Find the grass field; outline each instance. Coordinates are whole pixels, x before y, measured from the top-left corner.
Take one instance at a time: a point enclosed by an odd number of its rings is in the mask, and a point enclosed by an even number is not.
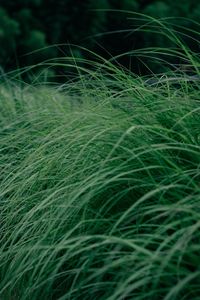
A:
[[[109,64],[109,68],[96,71],[88,71],[88,75],[80,76],[78,81],[59,86],[32,85],[23,86],[7,80],[0,85],[0,264],[0,300],[55,300],[89,299],[112,300],[160,300],[197,300],[200,296],[200,107],[200,90],[198,80],[188,80],[186,73],[166,75],[159,80],[153,77],[153,84],[149,84],[145,79],[126,72]]]

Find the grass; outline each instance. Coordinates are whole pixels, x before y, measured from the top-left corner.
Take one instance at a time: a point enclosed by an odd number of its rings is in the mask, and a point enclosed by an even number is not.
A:
[[[8,81],[0,85],[0,229],[0,300],[76,299],[123,300],[127,299],[142,300],[150,299],[154,300],[199,299],[200,289],[200,139],[200,88],[197,80],[187,80],[187,74],[166,74],[163,81],[153,77],[154,84],[148,84],[148,80],[126,72],[108,62],[92,71],[83,66],[86,75],[80,75],[79,80],[60,86],[20,86]]]

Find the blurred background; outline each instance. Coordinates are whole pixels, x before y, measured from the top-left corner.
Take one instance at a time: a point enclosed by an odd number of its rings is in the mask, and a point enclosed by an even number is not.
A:
[[[77,58],[89,58],[92,54],[80,48],[72,45],[78,45],[88,49],[108,59],[129,51],[133,51],[133,57],[130,55],[119,57],[116,62],[134,71],[134,72],[143,74],[148,73],[149,67],[144,66],[148,58],[136,56],[140,49],[150,47],[173,47],[172,41],[164,35],[159,33],[158,24],[156,25],[149,19],[143,16],[143,14],[156,18],[160,18],[176,31],[183,31],[182,38],[194,51],[199,52],[198,36],[199,30],[199,25],[197,24],[200,19],[200,0],[183,0],[179,1],[171,0],[6,0],[0,0],[0,63],[1,69],[5,72],[18,68],[36,64],[52,58],[61,57],[72,55]],[[152,64],[152,70],[156,72],[156,68]],[[187,29],[191,29],[188,35]],[[61,73],[65,71],[60,70]]]

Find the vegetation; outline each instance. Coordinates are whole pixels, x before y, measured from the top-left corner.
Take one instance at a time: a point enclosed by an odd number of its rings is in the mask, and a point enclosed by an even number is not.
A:
[[[199,106],[200,92],[198,77],[191,77],[182,70],[169,72],[154,78],[138,77],[106,60],[92,62],[80,60],[80,68],[73,57],[59,63],[78,70],[80,74],[78,79],[59,86],[25,85],[7,78],[0,86],[0,246],[0,298],[5,300],[72,299],[85,299],[112,300],[133,299],[198,300],[200,292],[200,269],[199,258],[200,236],[200,212],[199,208],[200,194],[200,137],[199,124],[200,110]],[[198,71],[199,58],[182,45],[179,55],[184,57],[191,69]],[[172,55],[179,50],[169,49],[167,54]]]
[[[171,26],[180,32],[180,26],[187,28],[193,29],[193,36],[196,37],[195,31],[199,33],[199,27],[195,22],[199,20],[200,12],[200,4],[195,0],[184,0],[180,1],[166,0],[103,0],[99,1],[89,0],[82,1],[78,0],[65,0],[61,1],[49,0],[31,0],[27,1],[19,0],[10,0],[8,1],[0,0],[0,65],[6,70],[38,63],[46,59],[69,55],[73,50],[73,55],[78,58],[82,57],[84,54],[80,49],[76,51],[72,45],[70,50],[66,45],[70,43],[86,47],[93,51],[97,52],[101,55],[108,58],[108,52],[113,56],[118,55],[127,51],[153,46],[166,47],[166,39],[154,34],[148,32],[157,29],[151,27],[151,21],[144,17],[140,19],[138,14],[146,14],[152,17],[161,18],[167,23],[170,23],[168,17],[173,17],[174,21],[171,20]],[[131,66],[135,72],[141,72],[141,67],[135,65],[139,63],[135,58]],[[138,34],[137,29],[141,24],[146,30]],[[123,59],[119,61],[124,65],[130,65],[129,60]],[[187,43],[194,48],[194,42],[190,39]],[[39,52],[33,52],[38,49],[44,49]],[[119,32],[111,35],[114,30]],[[27,53],[32,53],[32,55],[27,55]],[[199,47],[195,50],[199,51]]]

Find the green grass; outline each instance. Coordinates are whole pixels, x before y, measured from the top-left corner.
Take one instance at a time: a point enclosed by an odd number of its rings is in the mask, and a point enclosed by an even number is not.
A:
[[[144,78],[137,77],[108,63],[94,71],[85,69],[86,76],[80,75],[79,80],[62,86],[49,87],[41,85],[20,87],[12,82],[3,82],[0,87],[0,253],[0,299],[5,300],[73,299],[123,300],[127,299],[142,300],[150,299],[154,300],[199,299],[200,291],[200,108],[200,91],[198,81],[188,81],[185,74],[168,74],[174,77],[172,81],[167,77],[151,87]]]

